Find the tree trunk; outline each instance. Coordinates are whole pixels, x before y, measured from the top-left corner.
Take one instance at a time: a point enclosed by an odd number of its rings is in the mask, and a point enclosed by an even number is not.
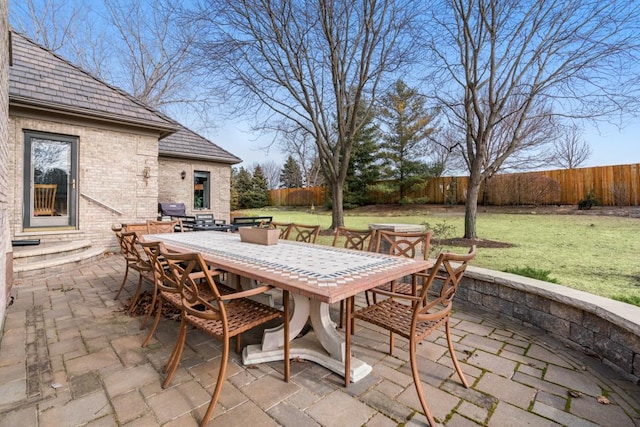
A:
[[[344,220],[343,197],[343,187],[342,183],[339,184],[332,180],[331,186],[332,194],[332,223],[330,228],[334,230],[339,226],[344,226]]]
[[[471,239],[477,239],[476,222],[478,198],[479,193],[482,180],[472,172],[469,178],[469,185],[467,192],[465,206],[465,229],[464,238]]]

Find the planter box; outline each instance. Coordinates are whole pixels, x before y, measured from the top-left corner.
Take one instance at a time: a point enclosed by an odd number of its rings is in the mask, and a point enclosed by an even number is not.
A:
[[[279,238],[280,230],[276,229],[259,228],[249,227],[240,227],[238,230],[240,234],[241,241],[244,242],[265,245],[273,245],[277,244]]]

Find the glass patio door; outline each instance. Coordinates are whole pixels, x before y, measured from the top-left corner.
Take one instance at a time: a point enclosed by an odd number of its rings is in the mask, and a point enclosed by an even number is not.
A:
[[[24,228],[35,227],[76,227],[77,151],[77,138],[28,132],[25,135],[25,156],[24,199],[25,203],[24,216]]]

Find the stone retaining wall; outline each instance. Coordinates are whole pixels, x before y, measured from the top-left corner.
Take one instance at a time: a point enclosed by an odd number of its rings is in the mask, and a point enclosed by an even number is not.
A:
[[[511,274],[469,266],[455,300],[463,301],[510,318],[518,323],[543,329],[547,333],[588,354],[601,359],[605,363],[636,382],[640,379],[640,307],[628,304],[554,284]]]

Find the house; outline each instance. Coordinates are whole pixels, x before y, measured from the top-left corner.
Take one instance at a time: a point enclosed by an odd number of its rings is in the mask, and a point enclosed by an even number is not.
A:
[[[10,56],[8,90],[9,97],[7,187],[9,234],[13,241],[39,240],[43,243],[89,240],[95,248],[113,248],[117,245],[110,225],[138,221],[157,217],[159,202],[184,202],[189,214],[200,212],[212,213],[218,218],[229,220],[231,166],[242,160],[115,87],[108,85],[50,51],[14,31],[10,36]]]

